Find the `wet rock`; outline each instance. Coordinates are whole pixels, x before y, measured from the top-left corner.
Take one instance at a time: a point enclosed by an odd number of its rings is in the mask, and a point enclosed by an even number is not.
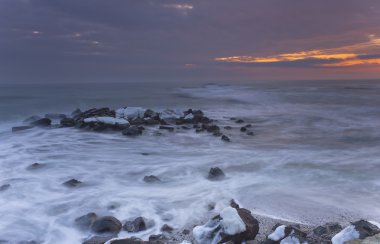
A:
[[[174,127],[161,125],[159,128],[159,129],[171,131],[171,132],[174,131]]]
[[[64,118],[60,120],[60,125],[63,127],[74,127],[75,125],[76,124],[74,119],[70,118]]]
[[[74,220],[76,226],[80,229],[85,230],[89,230],[93,224],[96,220],[97,219],[97,215],[95,213],[91,212],[92,213],[89,213],[80,217],[76,218],[75,221]]]
[[[229,130],[233,129],[232,128],[231,126],[225,126],[224,129]]]
[[[112,216],[104,216],[106,217],[102,217],[95,220],[91,227],[91,230],[96,233],[109,233],[118,234],[120,231],[122,227],[122,225],[120,221],[114,217]]]
[[[51,124],[51,120],[47,118],[43,118],[38,120],[37,120],[30,123],[31,125],[44,127],[52,125]]]
[[[137,136],[142,134],[143,129],[140,127],[136,126],[132,126],[128,128],[123,130],[122,133],[123,135],[128,136]]]
[[[248,124],[244,126],[247,128],[251,128],[252,126],[252,124]]]
[[[72,117],[76,120],[83,120],[87,118],[96,117],[115,117],[115,111],[108,109],[110,108],[104,107],[106,108],[101,108],[99,109],[95,108],[91,109]]]
[[[144,118],[151,118],[155,120],[159,120],[159,114],[156,112],[150,109],[147,109],[144,113]]]
[[[64,114],[50,113],[46,114],[45,113],[45,118],[52,119],[62,119],[68,117]]]
[[[144,124],[147,125],[156,125],[160,124],[160,121],[153,118],[145,118],[144,120]]]
[[[221,180],[225,178],[225,175],[223,171],[218,167],[214,167],[209,170],[208,177],[206,177],[210,180]]]
[[[27,167],[27,170],[34,170],[39,169],[45,166],[46,165],[38,163],[34,163],[30,165]]]
[[[241,127],[240,130],[242,132],[246,132],[247,130],[247,128],[245,127]]]
[[[140,154],[144,156],[149,156],[150,154],[151,153],[147,153],[144,152]]]
[[[192,129],[190,127],[186,126],[182,126],[181,128],[185,130],[187,130]]]
[[[145,176],[143,180],[145,181],[143,182],[150,183],[157,183],[162,181],[158,178],[159,177],[152,175],[148,175],[150,176]]]
[[[246,134],[250,136],[254,136],[254,132],[247,132]]]
[[[82,185],[82,182],[78,180],[74,179],[71,179],[63,183],[64,186],[73,188],[74,187],[78,187],[81,183]]]
[[[212,125],[202,124],[202,129],[206,130],[207,132],[212,133],[218,132],[220,131],[220,127],[216,125]]]
[[[224,135],[222,135],[221,140],[225,141],[226,142],[230,142],[230,138],[228,136]]]
[[[190,230],[186,229],[185,228],[182,232],[183,235],[188,235],[192,232]]]
[[[141,125],[145,124],[145,120],[143,118],[137,117],[135,118],[134,118],[130,120],[129,121],[131,125]]]
[[[313,242],[320,243],[331,243],[331,238],[341,231],[343,229],[341,225],[338,223],[326,223],[325,225],[316,227],[317,228],[313,229],[313,236],[310,238],[315,241]]]
[[[166,232],[171,233],[174,229],[174,228],[166,224],[164,224],[161,228],[160,230],[163,232]]]
[[[149,238],[149,243],[167,243],[167,238],[166,236],[161,234],[156,234],[158,235],[150,235]]]
[[[10,184],[4,184],[0,186],[0,192],[8,190],[11,186]]]
[[[365,220],[360,220],[358,221],[352,223],[352,224],[359,233],[359,238],[362,239],[366,238],[367,237],[375,235],[380,233],[380,229],[375,225]]]
[[[276,224],[272,230],[273,232],[269,235],[268,235],[267,239],[264,243],[268,244],[271,243],[277,244],[278,243],[305,243],[307,234],[299,229],[297,226],[295,226]]]
[[[111,239],[115,237],[116,236],[94,236],[89,239],[83,242],[82,244],[103,244],[110,240]]]
[[[219,137],[223,135],[220,131],[217,131],[213,133],[213,136]]]
[[[142,244],[147,243],[142,240],[138,238],[132,237],[131,238],[119,239],[110,241],[110,244]]]
[[[12,127],[12,132],[22,131],[25,130],[33,128],[35,126],[15,126],[17,127]]]
[[[124,223],[123,229],[129,232],[138,232],[143,231],[147,229],[147,225],[143,217],[138,217],[132,221],[128,221]]]
[[[346,242],[345,244],[379,244],[380,242],[380,234],[376,234],[376,235],[369,237],[365,238],[362,240],[354,240]]]

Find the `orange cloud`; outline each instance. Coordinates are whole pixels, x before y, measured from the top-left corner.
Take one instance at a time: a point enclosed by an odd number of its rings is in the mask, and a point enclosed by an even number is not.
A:
[[[335,48],[327,49],[313,50],[290,53],[284,53],[265,57],[247,56],[241,56],[219,57],[214,59],[214,61],[232,63],[269,63],[288,62],[313,59],[321,61],[320,66],[327,67],[350,66],[370,64],[374,65],[379,65],[379,58],[364,58],[360,56],[371,54],[374,50],[379,51],[380,43],[380,38],[377,38],[373,35],[368,35],[369,41],[362,43]]]

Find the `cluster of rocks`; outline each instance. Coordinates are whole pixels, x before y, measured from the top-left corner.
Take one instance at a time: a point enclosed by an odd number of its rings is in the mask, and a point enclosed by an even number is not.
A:
[[[46,114],[45,117],[32,116],[24,121],[27,125],[14,127],[12,129],[13,132],[32,128],[36,126],[41,127],[50,127],[53,120],[59,120],[59,127],[74,127],[82,129],[86,129],[96,131],[121,131],[124,136],[137,136],[142,134],[146,126],[156,126],[161,130],[174,131],[178,129],[188,130],[193,129],[197,132],[207,132],[217,137],[219,137],[224,141],[229,142],[230,138],[222,133],[221,128],[215,124],[215,121],[204,115],[203,111],[190,109],[180,112],[174,110],[168,109],[158,112],[148,109],[137,107],[127,107],[114,110],[107,108],[95,108],[84,111],[77,109],[71,113],[71,117],[63,114]]]

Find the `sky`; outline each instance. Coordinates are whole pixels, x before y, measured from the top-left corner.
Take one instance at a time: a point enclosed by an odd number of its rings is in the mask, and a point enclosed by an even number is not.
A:
[[[380,79],[380,0],[170,0],[0,0],[0,83],[19,82],[99,82],[184,81],[189,82],[206,81],[295,80]]]

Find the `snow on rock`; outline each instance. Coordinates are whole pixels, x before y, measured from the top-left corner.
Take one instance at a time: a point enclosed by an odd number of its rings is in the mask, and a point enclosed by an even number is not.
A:
[[[138,118],[143,118],[145,111],[147,110],[141,107],[126,107],[124,108],[120,108],[115,111],[115,114],[116,118],[121,118],[131,120],[129,119]]]
[[[183,113],[175,110],[170,109],[166,109],[160,112],[159,113],[161,119],[179,119],[179,118],[183,117]]]
[[[108,117],[91,117],[89,118],[85,118],[84,121],[85,123],[98,122],[106,124],[116,125],[117,124],[122,125],[126,125],[130,123],[127,120],[118,118]]]
[[[375,221],[367,221],[370,223],[376,226],[380,229],[380,223]]]
[[[360,235],[358,231],[354,228],[356,227],[352,225],[349,225],[349,226],[345,228],[340,232],[333,237],[332,239],[332,243],[335,244],[342,244],[348,241],[358,239]]]
[[[188,119],[189,120],[194,119],[194,115],[191,113],[187,114],[184,118],[184,119]]]
[[[246,226],[242,219],[240,217],[236,209],[231,207],[227,207],[220,213],[221,219],[222,217],[221,224],[222,226],[225,234],[232,235],[234,235],[245,231],[246,230]]]
[[[274,241],[278,241],[284,238],[285,236],[285,229],[286,225],[280,225],[282,226],[278,226],[273,233],[271,233],[268,237],[268,239],[270,239]]]

